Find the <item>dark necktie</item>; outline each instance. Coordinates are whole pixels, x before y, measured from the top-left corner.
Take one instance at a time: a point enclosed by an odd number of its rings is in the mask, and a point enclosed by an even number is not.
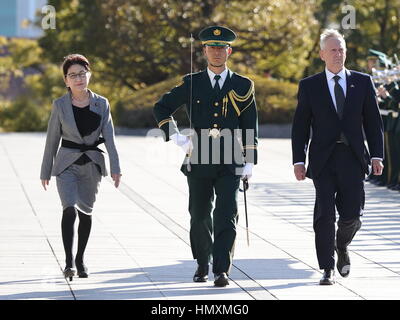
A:
[[[343,90],[341,86],[338,82],[341,76],[335,75],[333,78],[335,82],[334,91],[336,103],[337,113],[340,120],[342,119],[343,115],[345,99],[345,96]],[[345,135],[344,135],[342,131],[340,135],[340,139],[345,145],[349,145],[348,141]]]
[[[217,95],[219,93],[221,89],[219,83],[219,79],[222,77],[219,75],[215,75],[214,78],[216,81],[214,86],[214,90]]]
[[[339,81],[340,77],[341,76],[335,75],[333,78],[335,82],[334,91],[336,103],[337,112],[340,120],[341,118],[342,120],[343,115],[345,99],[345,96],[342,88],[338,81]]]

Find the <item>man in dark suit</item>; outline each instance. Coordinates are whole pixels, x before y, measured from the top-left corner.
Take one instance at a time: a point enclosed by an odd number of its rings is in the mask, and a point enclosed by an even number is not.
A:
[[[346,56],[346,44],[342,35],[335,30],[330,29],[323,32],[320,38],[320,57],[326,63],[325,71],[301,80],[299,84],[298,103],[292,125],[292,145],[294,172],[297,180],[304,180],[306,176],[312,179],[316,190],[313,225],[315,233],[315,242],[319,267],[324,270],[320,285],[330,285],[334,283],[335,249],[338,255],[337,268],[342,277],[348,277],[350,270],[350,260],[347,248],[361,225],[360,217],[364,208],[364,187],[363,182],[371,163],[374,175],[382,175],[382,159],[384,154],[382,121],[379,112],[374,85],[369,75],[349,70],[344,67]],[[305,163],[309,144],[309,164],[306,172]],[[335,206],[339,215],[335,240],[335,229],[336,213]],[[369,152],[364,143],[363,130],[368,144]],[[310,145],[310,127],[313,131]]]
[[[204,282],[208,280],[209,264],[212,256],[215,286],[223,287],[229,284],[228,277],[232,262],[236,233],[236,225],[238,217],[237,207],[237,197],[240,179],[251,178],[253,165],[257,162],[257,113],[254,92],[254,82],[229,70],[226,63],[232,51],[231,44],[237,37],[232,30],[219,26],[204,28],[199,35],[203,45],[203,51],[208,63],[206,70],[185,76],[180,84],[161,97],[154,107],[154,114],[166,141],[171,140],[181,147],[187,155],[181,170],[187,177],[189,189],[190,239],[193,256],[197,261],[198,266],[193,278],[193,282]],[[195,134],[189,136],[180,133],[172,117],[173,113],[185,104],[190,121],[190,125]],[[215,193],[215,208],[211,217]]]

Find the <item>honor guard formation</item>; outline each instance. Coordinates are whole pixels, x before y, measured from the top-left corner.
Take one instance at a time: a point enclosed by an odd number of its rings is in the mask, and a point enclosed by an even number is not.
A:
[[[400,91],[400,64],[396,55],[394,58],[395,62],[384,53],[370,49],[369,52],[370,54],[367,59],[368,65],[368,70],[371,74],[376,86],[380,112],[383,121],[384,131],[385,156],[383,161],[385,168],[381,176],[370,175],[367,180],[372,183],[379,186],[385,186],[392,190],[400,191],[400,119],[399,115]]]

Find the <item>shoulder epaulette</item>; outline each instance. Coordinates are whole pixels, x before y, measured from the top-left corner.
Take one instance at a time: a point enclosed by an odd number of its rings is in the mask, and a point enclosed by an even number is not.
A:
[[[245,79],[250,82],[250,84],[249,88],[245,94],[243,95],[239,94],[238,92],[233,89],[229,91],[228,96],[234,108],[238,115],[238,116],[250,106],[254,99],[254,82],[251,80],[247,78],[241,77]]]
[[[203,72],[201,71],[199,72],[191,73],[190,75],[190,73],[185,75],[183,78],[183,80],[190,80],[191,76],[194,77],[200,76],[199,75]]]

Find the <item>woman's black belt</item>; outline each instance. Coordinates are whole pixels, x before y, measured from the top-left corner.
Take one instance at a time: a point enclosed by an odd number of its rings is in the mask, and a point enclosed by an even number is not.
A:
[[[72,141],[67,140],[63,139],[62,140],[61,146],[63,147],[75,149],[79,149],[82,153],[83,152],[90,150],[98,151],[103,153],[105,152],[97,147],[97,146],[105,142],[105,139],[102,137],[100,137],[98,141],[97,141],[92,145],[79,144]]]

